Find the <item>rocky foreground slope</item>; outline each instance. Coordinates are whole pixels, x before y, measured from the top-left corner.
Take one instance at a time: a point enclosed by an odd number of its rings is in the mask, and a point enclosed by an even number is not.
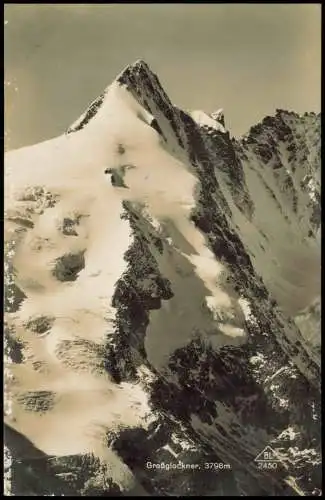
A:
[[[310,319],[320,295],[320,116],[313,113],[298,114],[280,110],[254,127],[241,139],[231,138],[222,113],[185,112],[173,105],[156,77],[142,60],[128,67],[62,136],[5,155],[6,320],[7,378],[6,434],[8,477],[13,495],[127,495],[167,496],[200,494],[220,496],[281,495],[318,495],[321,481],[320,430],[320,331],[301,327],[301,314]],[[272,465],[254,460],[267,445],[277,452]]]

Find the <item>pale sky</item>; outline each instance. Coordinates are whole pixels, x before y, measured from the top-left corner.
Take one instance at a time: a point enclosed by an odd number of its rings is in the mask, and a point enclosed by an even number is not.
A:
[[[79,4],[75,5],[53,4],[6,4],[4,25],[5,52],[4,56],[6,88],[5,128],[9,138],[7,144],[10,149],[20,147],[51,138],[61,133],[82,114],[87,106],[117,75],[126,65],[140,58],[145,60],[157,75],[172,101],[183,109],[202,109],[208,113],[224,107],[226,123],[233,136],[244,133],[254,124],[277,108],[291,109],[297,112],[320,111],[321,37],[321,4]]]

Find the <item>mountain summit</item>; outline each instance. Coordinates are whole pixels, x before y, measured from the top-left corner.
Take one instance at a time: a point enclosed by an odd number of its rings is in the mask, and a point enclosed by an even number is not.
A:
[[[5,308],[5,330],[7,367],[6,452],[10,458],[11,495],[110,495],[185,496],[189,495],[240,496],[316,495],[321,482],[319,311],[320,223],[320,116],[313,113],[298,114],[281,110],[267,117],[237,141],[225,128],[223,113],[185,112],[171,103],[159,80],[142,59],[125,69],[68,130],[57,138],[7,153],[5,160]],[[280,459],[268,466],[255,460],[264,450],[272,449]]]

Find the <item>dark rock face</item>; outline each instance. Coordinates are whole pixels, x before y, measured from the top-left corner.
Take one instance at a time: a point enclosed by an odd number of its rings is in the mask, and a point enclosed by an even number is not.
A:
[[[98,459],[90,455],[59,457],[50,457],[43,453],[21,434],[6,425],[4,431],[6,444],[10,450],[12,462],[10,469],[12,480],[11,494],[15,496],[72,496],[77,493],[81,496],[120,496],[120,488],[110,480]]]
[[[46,316],[40,316],[33,318],[26,322],[26,328],[36,334],[43,334],[49,331],[51,328],[53,324],[55,319],[54,317]]]
[[[84,259],[84,252],[79,252],[75,254],[67,254],[57,259],[53,271],[53,276],[60,281],[75,281],[79,273],[85,266]]]
[[[305,208],[305,203],[307,204],[307,213],[311,213],[309,220],[312,230],[318,230],[320,223],[320,138],[320,114],[308,113],[302,116],[295,113],[277,109],[276,115],[272,117],[268,116],[259,124],[251,128],[249,132],[240,143],[239,149],[243,148],[247,157],[247,152],[253,153],[263,168],[268,168],[274,170],[274,175],[281,187],[291,199],[292,209],[299,215]],[[300,190],[307,194],[304,204],[298,201],[301,197]]]
[[[78,232],[77,230],[81,216],[77,216],[74,218],[68,217],[64,218],[61,225],[60,224],[60,229],[65,236],[78,236]]]
[[[133,65],[126,68],[118,78],[118,82],[126,87],[133,96],[144,108],[155,116],[158,111],[165,118],[167,127],[169,127],[176,138],[178,143],[182,148],[185,145],[181,134],[179,123],[179,112],[177,108],[173,106],[169,98],[161,85],[157,76],[151,71],[146,63],[140,60]],[[157,121],[157,125],[162,128]]]
[[[43,413],[51,410],[54,406],[55,394],[49,391],[38,391],[36,392],[30,391],[20,395],[17,399],[18,403],[28,411]]]
[[[267,117],[240,140],[233,139],[228,132],[212,131],[197,124],[189,115],[172,105],[156,77],[142,60],[125,70],[117,80],[155,117],[151,125],[164,140],[171,134],[197,179],[195,202],[190,218],[215,256],[227,269],[227,285],[236,301],[240,298],[249,303],[249,314],[245,316],[244,328],[248,339],[244,345],[227,345],[217,348],[204,341],[202,330],[184,346],[174,351],[164,368],[154,367],[147,358],[145,338],[151,314],[176,297],[173,286],[160,269],[159,258],[167,255],[168,246],[162,234],[157,231],[139,203],[125,201],[123,218],[131,227],[132,243],[124,256],[127,268],[116,284],[111,306],[115,307],[114,334],[108,334],[104,347],[85,341],[63,341],[57,347],[57,358],[65,365],[81,371],[108,373],[117,385],[141,382],[146,388],[154,420],[148,427],[121,428],[107,435],[107,446],[119,456],[132,472],[138,484],[151,496],[209,495],[220,496],[281,496],[312,495],[321,488],[320,417],[320,374],[318,358],[309,349],[294,321],[281,310],[256,268],[252,254],[245,244],[234,215],[237,211],[244,222],[254,223],[257,205],[249,185],[247,172],[253,172],[283,220],[302,217],[302,200],[306,200],[308,211],[302,230],[303,235],[313,238],[320,225],[320,199],[319,116],[312,114],[302,117],[279,109],[274,117]],[[94,456],[51,457],[42,454],[36,461],[14,459],[15,494],[45,495],[54,493],[58,495],[105,496],[122,495],[120,489],[109,477],[109,472]],[[83,254],[63,256],[56,264],[55,275],[59,281],[74,281],[85,264]],[[54,404],[52,393],[24,394],[20,404],[46,411]],[[267,445],[282,454],[273,471],[259,466],[254,460]],[[103,95],[92,104],[84,117],[69,133],[82,129],[96,113],[103,101]],[[48,317],[25,326],[36,333],[45,333],[52,325]],[[74,235],[78,225],[65,220],[65,236]],[[260,230],[265,248],[272,245],[271,235]],[[145,366],[152,377],[149,381],[142,380],[139,366]],[[172,464],[168,470],[147,465],[159,463]],[[124,187],[121,180],[113,171],[115,187]],[[214,466],[220,463],[230,466],[223,470]],[[125,153],[124,146],[118,145],[119,156]],[[186,469],[176,468],[179,463],[189,465]],[[73,367],[75,349],[78,353],[78,360]],[[41,477],[46,477],[46,488],[42,486]]]
[[[24,344],[20,339],[16,338],[14,332],[13,328],[11,328],[6,323],[4,326],[4,342],[6,350],[6,355],[11,359],[13,363],[19,364],[23,362],[23,350]]]
[[[130,203],[125,202],[125,211],[124,218],[128,220],[133,231],[134,242],[125,255],[125,259],[128,264],[128,269],[117,283],[112,305],[117,309],[116,326],[119,335],[113,338],[109,338],[107,347],[110,361],[110,371],[117,381],[135,377],[135,368],[132,360],[132,350],[136,350],[140,355],[138,362],[145,360],[144,340],[145,332],[149,322],[149,311],[161,308],[161,300],[168,300],[174,295],[167,279],[161,276],[158,265],[150,250],[150,243],[163,250],[159,245],[159,239],[152,234],[151,242],[140,233],[138,223],[140,217]],[[121,355],[123,351],[123,362],[121,363]]]
[[[76,132],[83,129],[89,122],[97,113],[101,106],[103,102],[105,97],[105,93],[103,93],[92,102],[88,108],[84,116],[73,126],[68,128],[67,133],[68,134]]]

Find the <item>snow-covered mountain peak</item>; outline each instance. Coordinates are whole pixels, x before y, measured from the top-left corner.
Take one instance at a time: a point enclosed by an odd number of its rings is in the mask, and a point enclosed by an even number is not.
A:
[[[16,441],[27,437],[24,447],[41,449],[42,461],[29,461],[36,449],[16,457],[16,478],[31,470],[43,479],[44,472],[57,480],[49,493],[83,495],[111,492],[110,480],[132,497],[132,492],[169,496],[200,493],[218,496],[291,495],[303,490],[307,495],[319,482],[319,351],[310,347],[306,333],[314,317],[313,340],[317,344],[319,279],[319,232],[320,217],[319,182],[319,125],[317,117],[283,112],[264,119],[242,140],[231,139],[219,113],[210,115],[198,110],[188,114],[172,104],[159,79],[141,59],[124,69],[68,131],[60,137],[5,154],[6,222],[6,336],[11,357],[9,387],[13,404],[5,416]],[[147,463],[228,464],[232,466],[221,474],[187,470],[148,470]],[[286,464],[278,464],[276,472],[256,467],[255,458],[268,445],[280,449]],[[43,484],[31,481],[31,495],[44,490]]]
[[[139,59],[135,63],[128,65],[106,89],[103,93],[90,104],[84,114],[66,130],[68,134],[79,131],[95,122],[99,123],[99,116],[101,120],[100,130],[104,131],[104,123],[111,122],[112,108],[119,110],[118,115],[125,118],[132,113],[156,131],[169,150],[181,156],[186,143],[184,128],[181,117],[183,112],[171,103],[157,76],[143,60]]]
[[[126,87],[128,91],[134,91],[137,93],[140,88],[146,86],[146,80],[154,78],[154,76],[147,64],[142,60],[140,59],[125,67],[112,83],[109,84],[104,91],[89,104],[85,112],[68,128],[67,133],[75,132],[84,128],[97,114],[100,108],[104,107],[109,99],[111,102],[115,90],[115,97],[118,97],[117,94],[116,89],[120,86]],[[119,96],[121,101],[122,95]],[[127,100],[128,98],[123,97]]]

